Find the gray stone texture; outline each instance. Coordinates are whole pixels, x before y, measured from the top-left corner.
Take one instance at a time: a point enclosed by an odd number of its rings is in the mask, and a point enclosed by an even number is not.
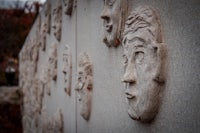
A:
[[[117,47],[108,47],[102,42],[103,34],[103,22],[100,16],[104,5],[102,0],[77,0],[75,2],[71,16],[64,14],[64,9],[62,12],[62,30],[61,39],[57,46],[58,54],[57,81],[51,81],[51,96],[44,93],[43,104],[46,108],[48,116],[52,117],[59,107],[63,111],[64,129],[64,133],[131,133],[135,132],[144,133],[152,133],[156,132],[165,133],[192,133],[200,131],[200,103],[200,74],[199,70],[200,66],[200,29],[200,0],[192,0],[188,1],[184,0],[134,0],[130,1],[132,5],[131,9],[137,8],[138,6],[149,5],[156,8],[161,17],[161,21],[163,29],[163,35],[167,48],[167,69],[165,89],[163,91],[162,99],[158,113],[154,121],[148,125],[134,120],[130,118],[127,112],[128,107],[124,93],[124,84],[120,82],[123,74],[123,62],[122,57],[123,53],[123,49],[121,45]],[[76,83],[77,60],[79,53],[86,51],[90,56],[93,63],[93,81],[92,104],[90,117],[89,121],[85,121],[80,114],[80,109],[76,92],[73,89]],[[66,44],[70,46],[72,57],[72,89],[70,97],[63,91],[64,85],[62,69],[63,65],[62,54]],[[41,67],[46,65],[48,60],[48,51],[52,42],[58,42],[52,33],[46,35],[46,51],[39,50],[39,56],[37,73],[41,72]],[[36,23],[35,23],[30,33],[20,54],[20,58],[29,46],[29,39],[35,39]],[[53,10],[56,5],[56,1],[50,0]],[[25,87],[25,90],[31,89],[31,82]],[[23,62],[20,62],[20,68],[23,68]],[[40,19],[43,23],[44,18]],[[28,93],[30,91],[22,91]],[[45,13],[44,10],[40,12]]]

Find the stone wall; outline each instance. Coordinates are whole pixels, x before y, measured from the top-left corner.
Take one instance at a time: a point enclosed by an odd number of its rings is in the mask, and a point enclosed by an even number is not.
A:
[[[200,47],[199,43],[200,15],[200,2],[196,0],[187,1],[183,0],[173,1],[164,1],[142,0],[124,1],[116,0],[115,2],[111,1],[87,0],[66,0],[60,1],[48,0],[40,14],[28,36],[19,56],[20,60],[20,86],[24,94],[23,119],[23,124],[24,132],[57,132],[82,133],[141,132],[196,132],[200,130],[200,121],[199,104],[200,86],[199,82],[200,78]],[[136,67],[136,80],[122,79],[127,71],[131,78],[134,74],[134,61],[139,64]],[[138,93],[129,95],[126,88],[136,86]],[[125,47],[130,43],[142,48],[138,51],[134,51],[133,47]],[[133,96],[144,101],[136,104],[130,100]],[[130,50],[134,56],[132,61],[129,56]],[[144,65],[140,65],[143,60],[146,61]],[[130,32],[134,34],[126,34]],[[133,108],[130,112],[130,107]]]

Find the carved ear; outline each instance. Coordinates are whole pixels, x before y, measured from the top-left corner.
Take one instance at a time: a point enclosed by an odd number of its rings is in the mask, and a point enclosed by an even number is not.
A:
[[[87,89],[91,91],[93,88],[93,80],[91,76],[88,76],[88,85]]]
[[[158,62],[156,68],[156,70],[154,74],[155,74],[154,77],[155,75],[154,80],[157,81],[159,83],[164,83],[165,81],[165,73],[166,65],[165,67],[166,63],[165,64],[166,60],[166,44],[164,43],[158,43],[157,54],[158,60],[157,60]]]

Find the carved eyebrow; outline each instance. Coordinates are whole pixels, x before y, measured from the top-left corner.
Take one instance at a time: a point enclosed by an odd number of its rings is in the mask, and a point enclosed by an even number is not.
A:
[[[143,43],[145,43],[145,40],[142,38],[135,36],[137,37],[134,37],[130,39],[126,37],[127,40],[130,41],[137,41],[137,40]]]

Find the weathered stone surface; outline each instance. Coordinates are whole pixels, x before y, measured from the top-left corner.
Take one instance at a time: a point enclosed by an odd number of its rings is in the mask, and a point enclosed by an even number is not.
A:
[[[45,10],[45,13],[44,11],[45,17],[45,22],[47,26],[46,25],[47,29],[47,33],[50,34],[51,32],[51,2],[49,1],[47,1],[45,7],[44,6]]]
[[[141,75],[145,70],[142,64],[145,59],[146,66],[149,66],[149,63],[155,64],[159,64],[155,58],[159,59],[160,56],[152,57],[152,54],[156,55],[151,46],[145,47],[143,54],[141,49],[136,55],[136,60],[132,60],[137,63],[137,71],[141,72],[136,74],[136,81],[135,88],[142,88],[140,95],[141,97],[144,89],[149,84],[153,85],[157,84],[155,91],[159,88],[164,89],[164,93],[158,91],[161,96],[162,101],[153,121],[147,124],[132,120],[127,112],[128,107],[135,104],[126,104],[126,100],[130,103],[124,96],[124,83],[119,82],[123,75],[122,58],[123,50],[125,50],[124,46],[113,47],[107,48],[101,40],[104,35],[102,28],[102,21],[99,17],[103,9],[104,1],[98,0],[77,0],[77,7],[73,8],[73,13],[69,16],[63,15],[62,32],[62,38],[58,45],[58,54],[57,81],[51,79],[50,89],[51,87],[51,96],[46,94],[46,84],[44,81],[44,96],[42,106],[47,106],[48,119],[51,118],[59,106],[63,110],[64,132],[69,133],[91,133],[95,132],[116,133],[127,133],[138,132],[142,133],[151,132],[198,132],[200,129],[200,111],[199,96],[200,92],[199,85],[200,76],[198,71],[200,67],[199,54],[200,56],[199,37],[199,32],[200,26],[198,21],[200,17],[200,9],[197,0],[183,1],[171,1],[139,0],[129,1],[132,6],[130,9],[136,9],[136,7],[143,5],[150,5],[158,10],[161,17],[163,29],[162,31],[164,39],[161,42],[165,48],[167,42],[168,63],[164,58],[163,63],[169,64],[166,76],[161,70],[158,80],[149,74],[157,68],[155,67],[145,73],[145,77]],[[53,34],[53,28],[51,34],[47,34],[47,41],[46,50],[39,49],[39,53],[38,68],[36,74],[33,73],[32,65],[29,64],[30,59],[31,47],[30,39],[35,40],[39,40],[35,37],[35,33],[38,19],[37,19],[23,47],[21,55],[25,55],[20,60],[20,68],[22,73],[20,83],[24,87],[23,92],[28,95],[23,99],[26,103],[24,106],[25,117],[23,121],[26,131],[39,132],[40,126],[45,122],[38,119],[44,116],[34,112],[38,109],[38,104],[35,102],[37,98],[31,98],[35,96],[35,91],[30,91],[34,82],[32,79],[37,75],[41,76],[45,73],[48,73],[48,64],[50,45],[56,40]],[[63,58],[63,53],[65,44],[69,45],[72,55],[72,87],[76,87],[76,72],[78,69],[78,54],[83,51],[87,51],[88,55],[92,58],[93,72],[93,87],[95,88],[92,92],[92,110],[90,114],[89,121],[85,121],[80,114],[79,102],[76,98],[78,93],[72,90],[70,96],[67,96],[63,89],[64,89]],[[143,32],[144,30],[139,29],[144,36],[138,36],[141,38],[149,37],[148,32]],[[50,0],[52,7],[52,14],[57,2],[58,1]],[[126,83],[128,89],[132,89],[132,83]],[[44,19],[44,10],[41,9],[42,23]],[[43,80],[48,82],[48,76],[44,74],[47,78]],[[143,81],[146,76],[150,78]],[[144,85],[139,86],[139,81]],[[149,80],[151,78],[155,79],[156,81]],[[128,32],[127,36],[132,36]],[[138,111],[143,111],[139,107]],[[152,62],[147,61],[151,58]],[[63,3],[63,11],[65,7]],[[139,25],[141,22],[137,20]]]
[[[80,108],[81,112],[80,113],[82,117],[86,120],[89,120],[90,115],[91,111],[92,96],[93,84],[93,68],[90,57],[89,56],[86,52],[79,54],[78,67],[78,69],[77,76],[78,74],[76,86],[75,90],[79,93],[78,94],[80,104]]]
[[[105,0],[104,3],[104,8],[101,14],[101,19],[103,19],[104,36],[103,41],[108,47],[115,46],[115,47],[121,44],[122,34],[123,29],[124,27],[124,23],[126,18],[128,14],[128,4],[131,4],[126,0]]]
[[[123,41],[124,55],[123,54],[125,72],[122,81],[126,84],[126,88],[125,92],[128,102],[129,107],[128,109],[128,113],[133,119],[138,120],[144,122],[149,122],[153,120],[157,113],[160,101],[161,92],[165,78],[164,68],[165,64],[165,51],[166,51],[162,36],[160,19],[156,11],[152,7],[146,6],[142,6],[135,9],[128,18],[126,22]]]
[[[62,71],[64,75],[64,82],[65,86],[64,84],[65,88],[64,89],[67,94],[70,95],[71,93],[71,88],[72,72],[72,62],[71,51],[68,45],[65,45],[65,48],[63,52],[63,69]]]
[[[71,15],[73,10],[73,6],[74,0],[63,0],[65,8],[66,8],[65,11],[66,16],[67,15]]]
[[[56,39],[59,41],[61,40],[61,35],[62,31],[61,33],[62,27],[61,29],[62,25],[62,7],[61,0],[57,0],[57,3],[56,8],[53,9],[53,22],[52,26],[53,30],[53,33]]]
[[[42,131],[45,133],[63,133],[64,123],[62,111],[60,108],[53,116],[54,117],[50,117],[50,119],[47,115],[47,117],[43,119],[43,124]]]

